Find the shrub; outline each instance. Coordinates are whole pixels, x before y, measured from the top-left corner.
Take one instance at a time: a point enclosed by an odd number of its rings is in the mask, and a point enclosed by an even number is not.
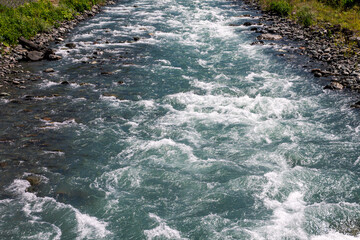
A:
[[[309,7],[306,6],[299,9],[296,14],[298,21],[298,22],[307,27],[311,26],[313,22],[314,18],[314,15]]]
[[[278,0],[280,1],[274,1],[270,3],[270,11],[272,11],[274,13],[283,17],[288,16],[291,11],[291,7],[289,3],[287,1],[283,0]]]

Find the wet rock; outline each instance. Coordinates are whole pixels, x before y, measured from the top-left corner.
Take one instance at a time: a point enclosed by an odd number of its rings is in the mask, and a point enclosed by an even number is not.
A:
[[[67,43],[64,45],[68,48],[72,49],[76,48],[76,44],[74,43]]]
[[[352,108],[360,108],[360,101],[356,102],[356,103],[351,105]]]
[[[61,84],[64,85],[69,85],[69,82],[67,81],[62,81]]]
[[[140,39],[140,37],[136,36],[132,38],[135,40],[133,41],[139,41]]]
[[[0,162],[0,167],[3,168],[7,167],[8,163],[6,162]]]
[[[104,52],[99,50],[97,50],[92,53],[95,55],[103,55]]]
[[[31,175],[33,176],[29,176],[25,179],[30,183],[31,186],[36,186],[40,184],[41,182],[41,178],[39,176]]]
[[[340,83],[335,81],[332,81],[330,84],[325,86],[324,89],[337,90],[341,90],[345,87]]]
[[[114,73],[112,72],[101,72],[101,75],[112,75]]]
[[[32,61],[38,61],[43,59],[44,58],[44,54],[43,52],[35,51],[29,51],[27,54],[28,59]]]
[[[264,45],[264,42],[260,40],[261,41],[256,41],[251,43],[251,45]]]
[[[272,34],[266,33],[268,34],[263,34],[257,37],[258,40],[281,40],[283,37],[280,35]]]
[[[10,96],[10,94],[5,92],[0,92],[0,97],[3,97]]]
[[[48,57],[48,61],[49,60],[53,61],[62,59],[63,58],[59,55],[54,54],[50,54]]]
[[[321,72],[316,72],[314,73],[314,77],[315,77],[319,78],[323,76]]]
[[[242,25],[247,26],[249,26],[254,25],[250,22],[246,22]]]
[[[14,80],[11,82],[15,85],[20,85],[20,82],[15,80]]]
[[[56,40],[55,41],[59,42],[63,42],[65,40],[62,38],[58,37],[54,39]]]
[[[120,80],[121,81],[116,82],[120,85],[123,85],[124,83],[124,82]]]
[[[33,100],[34,98],[34,96],[26,95],[24,98],[24,100]]]
[[[45,73],[49,73],[54,72],[56,71],[52,68],[48,68],[44,70]]]
[[[279,30],[279,28],[269,28],[267,29],[268,33],[274,34],[278,32]]]

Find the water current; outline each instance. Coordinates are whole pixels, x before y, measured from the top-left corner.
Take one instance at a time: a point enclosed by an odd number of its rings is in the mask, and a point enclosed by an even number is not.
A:
[[[28,70],[42,74],[45,80],[32,83],[33,87],[19,94],[35,96],[19,101],[0,100],[1,116],[1,158],[0,231],[1,239],[257,239],[355,239],[360,227],[360,113],[347,106],[354,98],[350,94],[321,90],[322,83],[301,67],[305,64],[310,64],[306,58],[278,55],[291,48],[278,45],[251,46],[257,35],[241,24],[247,21],[257,22],[257,12],[245,8],[241,2],[218,0],[125,0],[104,8],[102,13],[76,27],[65,41],[77,44],[75,49],[67,49],[64,42],[54,46],[63,59],[55,62],[30,63],[24,66]],[[30,186],[28,176],[36,176],[37,182]],[[55,73],[42,73],[43,69],[55,68]],[[249,14],[256,18],[244,17]]]

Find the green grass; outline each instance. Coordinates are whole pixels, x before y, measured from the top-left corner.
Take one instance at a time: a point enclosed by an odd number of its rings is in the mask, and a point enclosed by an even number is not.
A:
[[[281,16],[286,16],[306,26],[310,26],[315,24],[322,25],[329,22],[332,25],[340,25],[344,29],[350,29],[360,36],[360,1],[356,0],[258,0],[263,9],[273,12]],[[289,4],[290,12],[287,10],[286,3]],[[279,2],[283,2],[280,5]]]
[[[0,42],[1,42],[7,45],[13,45],[17,43],[19,37],[22,36],[26,38],[30,38],[34,36],[39,32],[43,32],[48,30],[59,22],[72,19],[77,12],[82,12],[86,10],[90,10],[93,5],[96,4],[103,3],[105,0],[60,0],[58,5],[54,5],[48,0],[39,0],[39,1],[27,3],[16,8],[6,7],[0,4]]]

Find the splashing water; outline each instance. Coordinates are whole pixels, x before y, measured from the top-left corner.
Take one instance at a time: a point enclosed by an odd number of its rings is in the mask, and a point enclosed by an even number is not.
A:
[[[1,129],[9,139],[1,151],[2,161],[20,159],[16,175],[3,168],[3,187],[0,201],[0,234],[7,239],[315,239],[359,239],[355,236],[360,229],[360,201],[359,159],[360,146],[359,113],[347,107],[351,96],[321,90],[320,84],[301,68],[301,58],[295,61],[277,56],[278,46],[250,46],[256,35],[241,23],[257,20],[238,16],[246,14],[257,15],[254,11],[245,10],[239,2],[217,0],[193,1],[169,0],[127,0],[105,8],[101,14],[77,27],[67,40],[76,43],[76,49],[66,49],[63,44],[56,46],[57,52],[64,57],[60,62],[30,63],[24,66],[36,72],[52,66],[56,71],[32,89],[34,101],[15,106],[8,101],[0,102],[5,112]],[[26,177],[34,174],[42,178],[33,193]],[[21,132],[7,126],[14,122],[20,124],[25,121],[26,125]]]

